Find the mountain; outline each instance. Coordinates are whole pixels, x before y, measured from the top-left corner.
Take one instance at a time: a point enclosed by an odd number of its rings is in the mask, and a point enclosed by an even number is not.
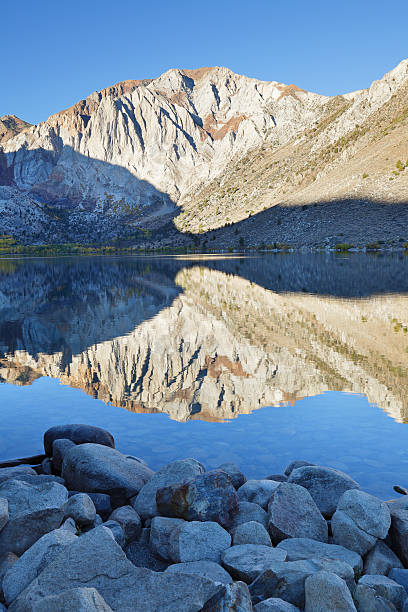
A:
[[[359,243],[374,231],[373,238],[403,239],[407,216],[408,161],[408,59],[367,89],[328,98],[291,85],[248,78],[221,67],[186,70],[172,69],[155,79],[125,81],[96,93],[32,127],[13,117],[12,128],[1,129],[0,170],[0,212],[4,221],[4,231],[21,241],[110,241],[120,236],[135,244],[146,242],[146,229],[151,230],[153,243],[192,241],[190,235],[216,231],[207,237],[225,246],[244,241],[247,245],[271,242],[310,243],[310,236],[321,244],[349,236]],[[361,209],[372,204],[368,218],[378,216],[377,204],[400,204],[397,210],[388,206],[383,224],[369,222],[363,237],[358,216],[368,217]],[[309,206],[329,203],[335,206],[314,211]],[[239,238],[230,230],[230,224],[239,224]],[[357,214],[346,202],[357,203]],[[339,232],[339,214],[345,229]]]

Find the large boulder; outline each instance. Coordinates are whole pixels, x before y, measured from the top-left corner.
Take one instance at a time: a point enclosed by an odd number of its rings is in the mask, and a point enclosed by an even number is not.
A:
[[[73,518],[76,523],[81,527],[88,527],[94,523],[96,516],[96,510],[92,499],[85,493],[78,493],[68,499],[62,507],[64,514],[63,520],[69,518]]]
[[[217,582],[224,584],[228,584],[232,582],[231,576],[218,563],[207,560],[178,563],[171,565],[165,570],[166,572],[190,574],[196,575],[196,574]]]
[[[258,504],[250,502],[240,501],[239,504],[239,508],[238,513],[234,515],[230,529],[231,531],[241,524],[246,523],[252,521],[258,522],[266,528],[268,523],[268,517],[267,512],[258,505]]]
[[[238,496],[241,501],[256,503],[266,510],[272,494],[281,483],[266,479],[264,480],[247,480],[238,490]]]
[[[61,508],[68,498],[68,493],[65,487],[57,483],[44,483],[33,485],[17,480],[7,480],[0,485],[0,497],[7,498],[9,511],[9,520],[0,533],[0,556],[8,552],[13,552],[19,556],[23,553],[43,535],[59,527],[63,518],[63,512]]]
[[[229,584],[225,585],[225,591],[222,597],[215,602],[210,602],[203,608],[202,612],[252,612],[253,610],[250,594],[247,585],[241,581],[236,581]]]
[[[396,507],[390,504],[389,506],[391,513],[391,527],[389,533],[393,549],[404,564],[406,566],[408,566],[408,507]]]
[[[1,498],[0,496],[0,531],[2,530],[7,523],[9,519],[8,502],[9,501],[5,498]]]
[[[181,484],[176,484],[158,489],[156,495],[157,506],[160,513],[165,516],[185,519],[191,521],[215,521],[224,527],[230,526],[239,509],[239,500],[230,478],[226,473],[219,471],[209,471]]]
[[[149,481],[145,484],[136,497],[131,500],[132,505],[134,508],[143,519],[151,518],[159,514],[156,503],[156,494],[157,490],[163,487],[184,482],[185,480],[189,480],[205,472],[205,468],[199,462],[194,459],[185,459],[176,461],[166,465],[156,472]]]
[[[333,611],[344,612],[356,612],[356,608],[354,604],[349,590],[344,580],[335,574],[326,571],[322,571],[314,574],[306,579],[305,584],[305,612],[329,612]]]
[[[359,579],[355,594],[356,599],[362,597],[362,593],[368,588],[373,590],[378,595],[391,602],[395,606],[397,610],[401,609],[407,597],[404,587],[386,576],[378,575],[364,575]]]
[[[211,598],[222,597],[225,591],[225,586],[196,575],[165,573],[157,573],[147,569],[135,567],[126,557],[124,552],[117,544],[106,527],[99,527],[90,531],[65,548],[30,584],[10,606],[9,612],[31,612],[43,597],[59,595],[65,591],[84,586],[95,588],[113,611],[154,612],[161,610],[177,610],[177,612],[189,612],[201,610]]]
[[[329,544],[307,538],[294,538],[290,539],[286,539],[280,542],[277,547],[287,551],[287,561],[293,561],[316,558],[324,557],[328,559],[339,560],[351,566],[356,574],[361,574],[363,567],[362,559],[360,555],[339,545]]]
[[[383,575],[388,575],[390,570],[393,568],[404,568],[400,560],[397,556],[383,541],[379,540],[373,548],[368,553],[365,559],[363,572],[364,574]]]
[[[119,523],[123,530],[125,537],[126,543],[133,541],[138,540],[141,534],[142,526],[141,518],[132,506],[123,506],[114,510],[109,519]]]
[[[222,553],[231,546],[231,535],[216,522],[207,522],[193,521],[191,522],[185,522],[172,530],[169,540],[169,551],[171,559],[176,563],[207,560],[216,562],[220,561]]]
[[[162,572],[169,566],[169,562],[164,560],[154,553],[146,542],[142,542],[132,542],[125,547],[125,552],[128,559],[137,567],[146,568],[158,572]]]
[[[91,443],[84,443],[68,450],[64,458],[62,468],[62,476],[67,484],[68,488],[81,492],[87,492],[104,493],[110,495],[112,502],[116,506],[125,505],[130,498],[137,494],[152,476],[154,472],[143,464],[128,458],[116,450],[107,446]]]
[[[268,546],[272,546],[270,537],[264,526],[258,522],[254,521],[249,521],[251,522],[244,523],[238,526],[232,531],[233,541],[233,545],[248,544],[258,544]]]
[[[70,440],[77,445],[87,443],[93,443],[113,448],[115,448],[115,444],[113,436],[107,431],[101,428],[94,426],[82,424],[68,424],[51,427],[44,434],[44,446],[45,452],[48,456],[52,455],[54,439],[66,439]]]
[[[238,489],[246,482],[246,478],[239,468],[235,463],[231,462],[227,462],[222,464],[215,469],[220,470],[226,473],[230,476],[233,486]]]
[[[358,612],[397,612],[397,609],[392,602],[386,599],[381,596],[373,589],[364,585],[358,585],[355,591],[354,597]],[[405,612],[405,607],[403,609]]]
[[[63,459],[67,451],[75,445],[74,441],[64,438],[58,438],[53,441],[52,446],[52,464],[53,470],[59,473],[61,472],[62,468]]]
[[[173,530],[186,522],[182,519],[178,519],[165,517],[155,517],[152,519],[149,537],[149,543],[153,552],[162,558],[169,561],[172,559],[169,548],[170,540],[170,536]]]
[[[27,465],[19,465],[14,467],[0,468],[0,484],[7,480],[16,479],[23,476],[29,475],[33,476],[37,476],[37,474],[31,466]]]
[[[293,537],[297,538],[302,537],[306,537],[324,542],[328,542],[328,529],[327,524],[308,490],[295,484],[287,482],[288,483],[280,483],[272,495],[268,507],[268,529],[273,543],[276,544],[284,539]]]
[[[253,607],[254,612],[299,612],[299,608],[296,607],[280,598],[269,598],[255,605],[254,609]]]
[[[9,606],[18,596],[41,572],[66,546],[70,545],[77,540],[77,536],[64,529],[57,529],[44,535],[36,542],[14,563],[5,576],[3,582],[3,589],[6,602]]]
[[[338,510],[333,516],[331,522],[331,527],[333,535],[333,542],[350,550],[354,551],[360,555],[363,556],[376,544],[377,538],[367,533],[363,530],[357,527],[355,523],[345,512]]]
[[[57,595],[51,595],[43,598],[36,603],[33,608],[33,612],[111,612],[112,608],[106,604],[105,600],[101,596],[95,588],[79,587],[62,592]]]
[[[287,556],[285,551],[267,546],[247,544],[234,546],[224,551],[221,557],[223,566],[234,579],[243,581],[249,584],[273,562],[284,562]]]
[[[335,511],[339,500],[345,491],[352,489],[359,489],[360,485],[349,476],[341,471],[326,467],[324,466],[308,466],[300,467],[293,470],[288,479],[288,482],[299,485],[307,489],[313,498],[320,511],[326,518],[330,518]]]

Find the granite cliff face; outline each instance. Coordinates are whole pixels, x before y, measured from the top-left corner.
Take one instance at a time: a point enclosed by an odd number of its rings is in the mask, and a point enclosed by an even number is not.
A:
[[[51,376],[70,386],[82,389],[91,396],[135,412],[164,412],[174,419],[184,421],[189,419],[222,420],[234,418],[266,405],[283,406],[302,398],[334,390],[364,394],[396,420],[407,422],[408,412],[405,389],[408,366],[406,297],[386,295],[365,299],[343,299],[296,293],[276,293],[241,277],[202,267],[181,267],[174,285],[167,274],[140,270],[137,275],[125,267],[117,270],[123,280],[111,295],[108,290],[95,292],[82,307],[73,305],[71,294],[81,293],[81,284],[90,281],[85,274],[73,275],[59,293],[47,312],[42,305],[35,316],[24,314],[24,304],[17,323],[0,331],[1,346],[0,375],[3,381],[26,385],[40,376]],[[73,317],[65,316],[64,294],[72,312],[78,313]],[[109,284],[106,279],[95,277],[94,286]],[[7,305],[3,299],[2,317],[7,319]],[[46,289],[48,303],[53,293]]]
[[[331,98],[304,91],[293,85],[261,81],[236,74],[222,67],[181,70],[173,69],[152,80],[126,81],[91,95],[70,108],[51,116],[47,121],[31,127],[24,126],[3,135],[0,153],[0,185],[8,186],[0,192],[0,206],[10,211],[6,230],[21,238],[32,230],[15,209],[15,202],[21,197],[20,204],[30,215],[52,217],[55,227],[47,235],[61,240],[63,232],[58,226],[71,223],[69,232],[74,233],[81,224],[91,229],[98,216],[119,219],[125,234],[138,227],[163,225],[178,212],[177,205],[184,209],[176,221],[179,230],[198,232],[219,227],[230,221],[238,221],[274,204],[290,191],[293,180],[304,189],[316,178],[316,171],[293,164],[285,170],[278,158],[270,163],[281,172],[265,180],[265,168],[259,176],[256,167],[272,153],[288,157],[316,156],[350,134],[382,108],[406,84],[408,61],[406,60],[366,90]],[[341,153],[343,162],[356,152],[353,140]],[[54,207],[77,217],[73,220],[64,215],[60,225]],[[245,169],[255,163],[250,177]],[[100,236],[105,237],[106,228],[100,227]],[[334,164],[328,159],[324,171]],[[241,177],[240,185],[235,185],[237,175]],[[45,220],[41,228],[47,234]]]

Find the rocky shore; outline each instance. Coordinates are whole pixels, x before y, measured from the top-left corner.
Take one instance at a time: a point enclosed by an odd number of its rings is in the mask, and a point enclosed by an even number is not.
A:
[[[408,611],[408,496],[386,502],[365,493],[351,477],[335,469],[297,460],[288,465],[283,474],[273,474],[259,480],[248,480],[238,467],[230,462],[210,471],[193,458],[175,461],[154,472],[140,458],[119,453],[111,433],[96,427],[70,424],[51,428],[44,435],[45,456],[0,464],[0,611],[23,612],[105,612],[112,610],[123,612],[250,612],[286,612],[302,610],[309,612],[354,611],[367,612]]]

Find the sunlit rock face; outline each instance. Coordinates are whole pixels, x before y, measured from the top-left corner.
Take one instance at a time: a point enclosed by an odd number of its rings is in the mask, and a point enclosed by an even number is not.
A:
[[[36,317],[30,323],[30,334],[20,336],[12,348],[1,335],[3,357],[0,361],[0,376],[4,381],[29,385],[38,375],[59,378],[65,384],[82,389],[91,396],[135,412],[163,412],[180,421],[189,419],[224,420],[248,413],[263,406],[284,406],[301,398],[336,390],[363,394],[398,421],[408,421],[408,405],[405,391],[408,366],[407,297],[389,295],[360,299],[331,298],[299,293],[276,293],[238,276],[200,266],[179,269],[173,283],[170,277],[151,271],[143,279],[122,269],[123,283],[110,296],[103,292],[95,279],[95,298],[87,301],[81,314],[71,319],[64,315],[64,306],[55,318],[55,334],[59,334],[54,346],[35,351],[32,339],[39,339],[48,316]],[[134,282],[126,293],[124,284]],[[103,287],[107,279],[99,279]]]

